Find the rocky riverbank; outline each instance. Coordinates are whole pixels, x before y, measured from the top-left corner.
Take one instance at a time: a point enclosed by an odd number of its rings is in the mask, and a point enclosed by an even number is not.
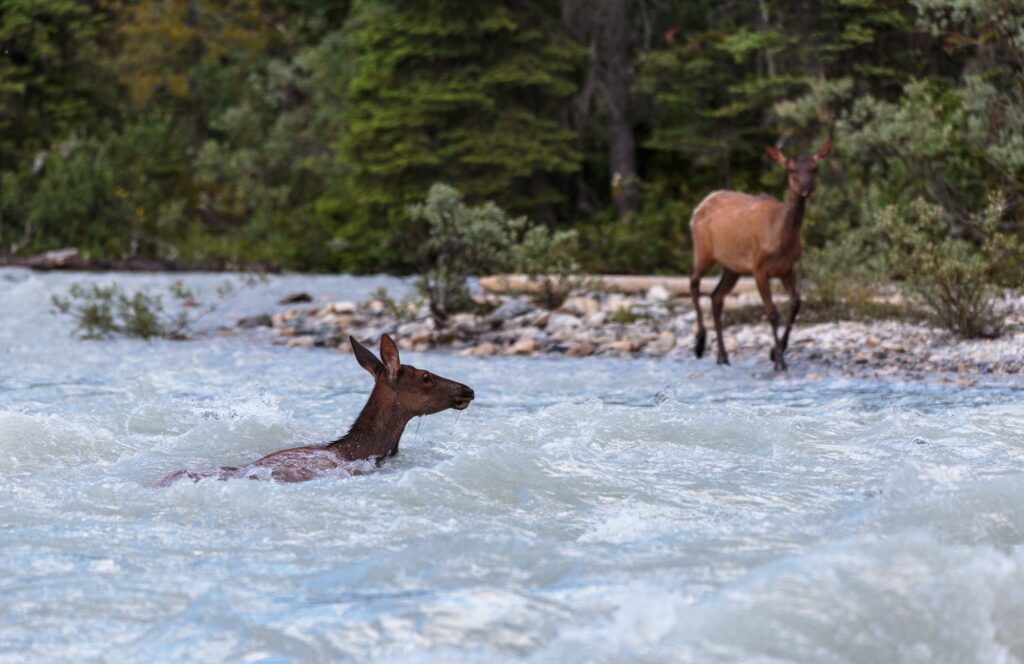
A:
[[[402,349],[420,351],[436,348],[447,349],[462,355],[485,356],[553,353],[568,356],[692,357],[695,314],[688,299],[671,296],[665,289],[655,285],[642,295],[580,293],[568,298],[556,311],[540,308],[525,296],[477,295],[480,313],[456,314],[442,328],[435,325],[425,305],[396,306],[392,301],[373,300],[364,302],[338,301],[288,308],[272,316],[241,320],[240,326],[270,325],[275,343],[299,347],[328,347],[348,351],[347,335],[374,344],[382,333],[392,334]],[[812,373],[921,379],[937,373],[967,382],[980,375],[1006,376],[1024,372],[1024,297],[1004,301],[1008,332],[993,340],[960,340],[945,331],[918,324],[888,320],[807,324],[796,323],[787,357],[791,369]],[[732,357],[762,356],[769,369],[770,329],[764,322],[726,327],[726,347]],[[730,298],[726,308],[756,303],[756,295],[749,294]],[[713,331],[709,330],[709,367],[714,364]],[[710,312],[705,310],[706,324],[711,325]]]

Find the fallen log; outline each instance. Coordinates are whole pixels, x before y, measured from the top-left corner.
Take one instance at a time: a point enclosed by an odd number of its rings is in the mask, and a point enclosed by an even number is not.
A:
[[[91,259],[83,257],[77,248],[65,248],[30,256],[0,256],[0,266],[24,267],[41,271],[61,270],[76,271],[124,271],[147,272],[223,272],[243,270],[275,273],[281,271],[277,266],[257,264],[245,267],[233,266],[221,261],[213,261],[201,263],[181,263],[164,259],[137,256],[119,259]]]
[[[580,275],[576,278],[598,290],[626,294],[646,294],[653,286],[661,286],[669,295],[680,296],[690,296],[689,278],[651,275]],[[539,276],[532,277],[524,274],[504,274],[481,277],[479,282],[484,291],[496,294],[519,293],[536,293],[544,291],[545,280],[557,280],[557,277]],[[739,280],[732,293],[736,295],[758,293],[753,278],[745,277]],[[703,281],[707,295],[717,282],[715,277],[706,277]]]

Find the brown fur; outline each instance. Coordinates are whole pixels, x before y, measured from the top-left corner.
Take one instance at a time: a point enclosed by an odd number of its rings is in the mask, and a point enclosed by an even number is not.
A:
[[[800,231],[807,199],[814,190],[818,162],[830,152],[832,143],[826,143],[814,155],[788,158],[775,148],[767,147],[765,152],[789,173],[787,192],[782,202],[768,196],[755,196],[724,190],[712,192],[695,208],[690,224],[693,242],[694,260],[691,275],[691,294],[697,315],[698,327],[694,352],[699,359],[704,353],[706,334],[699,299],[701,278],[717,263],[722,264],[723,274],[712,294],[712,310],[718,346],[718,364],[729,364],[722,334],[722,311],[724,300],[741,275],[754,275],[775,340],[771,354],[776,370],[785,370],[784,352],[787,348],[790,332],[800,307],[799,289],[794,267],[802,254]],[[779,314],[773,302],[769,282],[770,278],[780,278],[791,300],[791,312],[783,337],[778,336]]]
[[[237,467],[224,467],[209,471],[178,470],[158,482],[159,487],[168,486],[182,477],[188,477],[195,481],[209,477],[224,479],[243,477],[291,482],[307,481],[340,469],[351,473],[359,471],[350,467],[353,462],[372,461],[378,464],[397,453],[400,439],[408,422],[414,417],[436,413],[449,408],[465,409],[475,397],[473,390],[466,386],[412,366],[401,364],[397,346],[387,334],[381,337],[381,360],[350,336],[350,341],[358,363],[374,377],[375,385],[369,399],[346,435],[326,445],[304,446],[277,451],[248,464]]]

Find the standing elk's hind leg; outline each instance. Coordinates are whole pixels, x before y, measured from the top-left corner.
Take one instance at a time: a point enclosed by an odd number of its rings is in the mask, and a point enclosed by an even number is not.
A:
[[[725,349],[723,337],[723,324],[722,317],[725,297],[730,293],[737,283],[739,275],[723,267],[723,274],[712,294],[712,309],[718,347],[717,364],[729,364],[728,356]]]
[[[775,371],[785,371],[786,367],[778,333],[778,327],[781,320],[777,309],[773,302],[769,278],[765,272],[759,272],[754,274],[757,287],[769,322],[772,328],[774,346],[770,353],[770,357],[774,362]]]
[[[706,329],[704,325],[700,303],[700,284],[702,276],[706,273],[710,266],[705,266],[695,265],[691,273],[690,284],[690,290],[697,321],[697,331],[695,337],[694,353],[698,359],[702,358],[706,347]]]
[[[787,350],[791,331],[801,307],[801,301],[799,289],[799,285],[795,271],[792,271],[781,278],[782,283],[787,293],[790,300],[790,311],[787,325],[781,341],[781,348],[784,353]]]

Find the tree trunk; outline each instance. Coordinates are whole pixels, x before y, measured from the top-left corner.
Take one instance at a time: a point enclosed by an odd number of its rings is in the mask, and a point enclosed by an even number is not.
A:
[[[611,169],[611,190],[617,212],[620,217],[638,210],[639,204],[636,164],[636,146],[630,104],[631,73],[630,69],[631,49],[627,0],[604,0],[602,18],[597,45],[599,58],[602,62],[604,96],[609,117],[609,154]]]

